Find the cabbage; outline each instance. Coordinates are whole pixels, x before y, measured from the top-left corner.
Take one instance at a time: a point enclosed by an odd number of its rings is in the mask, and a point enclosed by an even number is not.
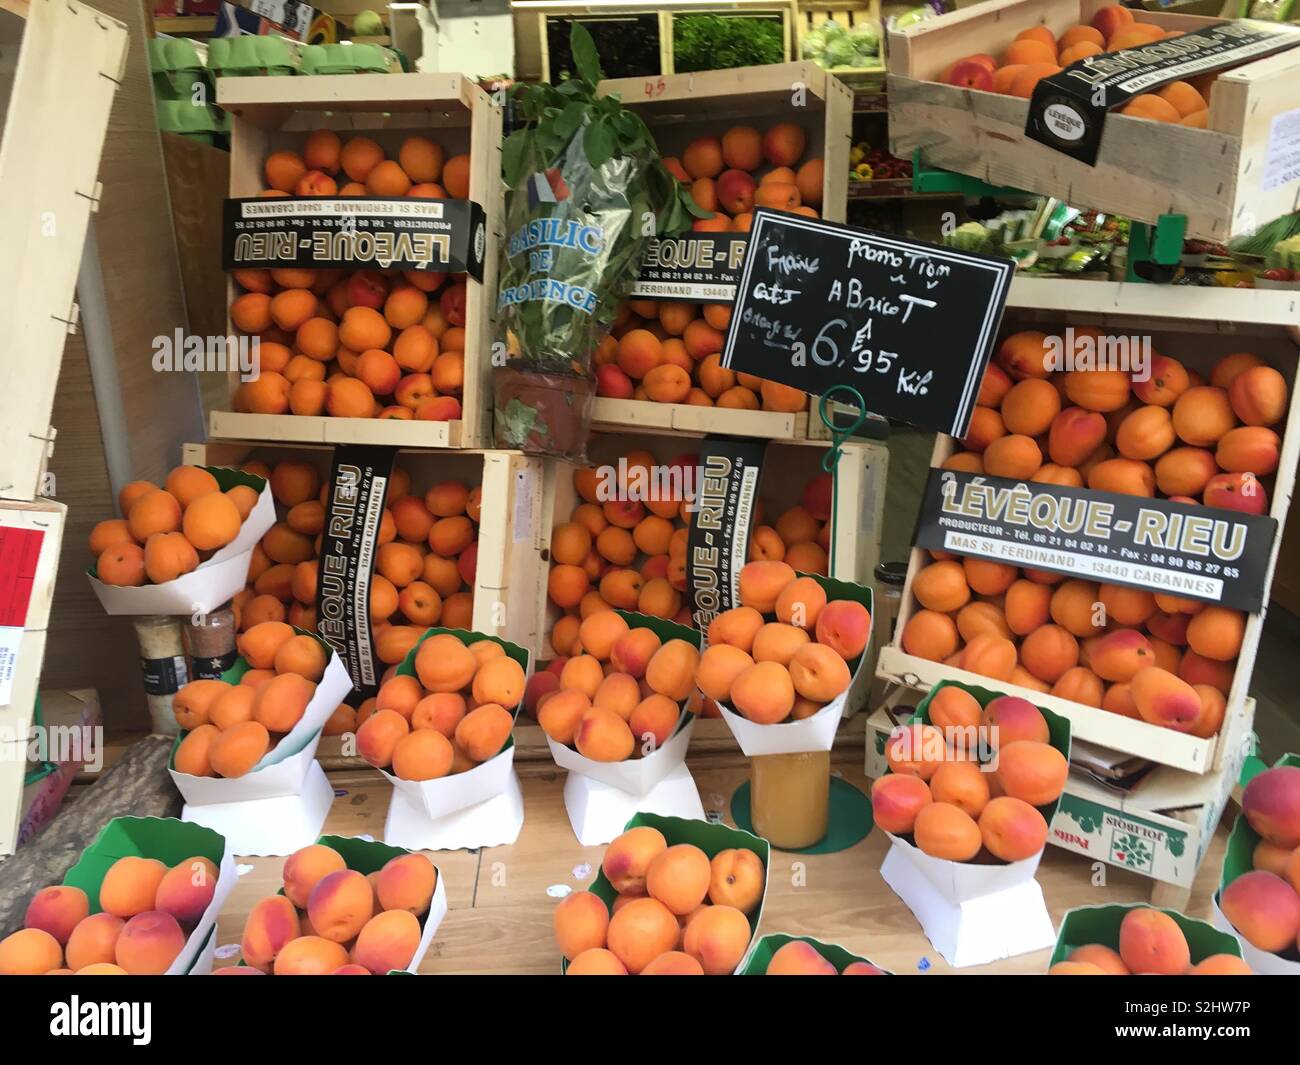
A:
[[[895,19],[892,26],[897,29],[902,29],[936,17],[934,10],[929,7],[917,7],[909,10]]]
[[[984,251],[991,243],[991,235],[989,230],[979,222],[971,221],[958,226],[952,233],[945,236],[944,243],[957,249],[974,252]]]
[[[828,42],[825,52],[825,60],[831,67],[846,66],[851,65],[856,58],[857,54],[852,41],[846,37],[841,37]]]
[[[826,35],[824,31],[819,29],[814,29],[805,36],[802,46],[802,54],[805,59],[818,59],[826,48]]]
[[[873,57],[878,54],[880,38],[880,25],[874,20],[860,22],[850,29],[849,36],[853,41],[856,49],[861,55]]]

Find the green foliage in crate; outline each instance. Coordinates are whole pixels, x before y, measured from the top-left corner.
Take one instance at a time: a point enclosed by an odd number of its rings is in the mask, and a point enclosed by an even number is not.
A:
[[[780,63],[785,59],[783,23],[779,17],[751,16],[684,15],[673,18],[674,70],[679,73],[718,69],[726,69]]]

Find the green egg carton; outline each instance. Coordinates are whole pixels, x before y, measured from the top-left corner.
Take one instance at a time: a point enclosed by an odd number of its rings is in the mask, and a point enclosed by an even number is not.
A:
[[[156,96],[159,100],[184,100],[207,102],[214,99],[211,78],[191,40],[155,38],[148,41],[150,68]]]
[[[400,63],[394,53],[382,46],[370,44],[323,44],[303,46],[300,73],[307,75],[332,75],[362,73],[386,73],[400,70]]]
[[[208,44],[208,68],[215,77],[284,76],[296,73],[301,62],[300,46],[284,38],[262,35],[247,35],[233,38],[212,38]]]
[[[208,144],[221,144],[229,132],[229,115],[212,105],[192,103],[188,100],[159,100],[155,103],[160,130],[181,135]]]

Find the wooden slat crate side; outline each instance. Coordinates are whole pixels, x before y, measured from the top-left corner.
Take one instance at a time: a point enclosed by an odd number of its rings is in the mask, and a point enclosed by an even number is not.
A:
[[[6,52],[16,50],[17,60],[0,105],[5,114],[0,130],[0,229],[5,235],[5,253],[0,262],[0,336],[15,355],[0,361],[0,498],[32,500],[39,494],[48,456],[50,422],[65,339],[76,323],[75,287],[90,216],[101,194],[97,176],[112,105],[125,68],[128,37],[126,26],[79,3],[33,0],[22,21],[6,13],[1,20]]]
[[[461,447],[491,447],[493,443],[492,416],[492,378],[498,267],[497,249],[505,242],[505,220],[501,174],[502,109],[486,91],[476,85],[467,85],[471,102],[470,167],[470,199],[483,207],[486,238],[482,282],[468,281],[466,305],[466,345],[462,407]]]

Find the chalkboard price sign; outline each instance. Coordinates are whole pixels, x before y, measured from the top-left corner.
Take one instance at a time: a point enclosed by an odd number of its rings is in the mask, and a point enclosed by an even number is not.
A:
[[[760,208],[755,214],[722,359],[723,366],[821,395],[835,385],[848,384],[862,393],[869,412],[959,437],[966,433],[987,362],[992,353],[1015,266],[1012,261]]]

